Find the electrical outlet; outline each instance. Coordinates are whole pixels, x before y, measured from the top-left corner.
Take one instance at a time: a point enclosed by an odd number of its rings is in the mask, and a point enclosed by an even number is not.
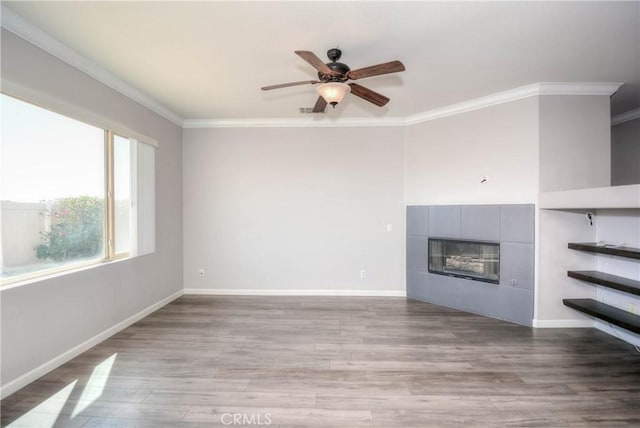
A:
[[[638,309],[636,304],[634,303],[629,303],[628,306],[628,311],[634,314],[638,314]]]
[[[511,285],[513,286],[517,286],[517,281],[516,279],[512,279],[511,281]]]
[[[392,224],[387,224],[386,226],[386,230],[387,232],[391,232],[392,230]]]
[[[360,277],[361,279],[365,279],[366,277],[366,271],[367,270],[364,269],[360,270]]]
[[[198,272],[201,277],[205,276],[205,270],[204,268],[200,268]]]

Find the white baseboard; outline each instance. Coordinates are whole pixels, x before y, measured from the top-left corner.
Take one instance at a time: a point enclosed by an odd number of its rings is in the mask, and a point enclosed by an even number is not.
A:
[[[105,330],[97,335],[52,359],[36,368],[17,378],[8,382],[0,387],[0,397],[3,399],[13,393],[58,367],[122,330],[183,295],[183,290],[180,290],[117,324]]]
[[[406,290],[337,290],[315,289],[306,290],[302,289],[210,289],[201,289],[189,288],[184,290],[184,295],[226,295],[259,296],[350,296],[373,297],[406,297]]]
[[[594,321],[590,319],[567,319],[547,320],[543,320],[533,319],[533,327],[536,328],[589,328],[594,327]]]

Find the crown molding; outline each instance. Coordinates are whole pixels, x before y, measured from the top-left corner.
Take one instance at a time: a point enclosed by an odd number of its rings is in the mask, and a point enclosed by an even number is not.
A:
[[[635,109],[626,112],[612,117],[611,123],[613,127],[614,126],[633,120],[640,119],[640,108]]]
[[[96,63],[86,58],[71,48],[55,39],[43,31],[29,23],[2,4],[1,11],[1,26],[7,30],[97,80],[177,125],[182,126],[183,121],[181,117],[141,91],[135,88],[112,74]]]
[[[234,119],[185,119],[183,122],[183,128],[248,128],[255,127],[274,128],[327,127],[397,127],[406,125],[405,119],[401,117],[395,118],[338,118],[334,119],[298,118],[278,118]]]
[[[562,95],[593,95],[612,96],[623,83],[597,82],[570,83],[558,82],[540,82],[449,105],[406,117],[386,118],[346,118],[328,119],[324,117],[320,118],[248,119],[184,119],[183,128],[239,128],[262,127],[354,127],[409,126],[437,119],[455,115],[533,96]]]
[[[475,110],[481,109],[495,105],[513,101],[524,98],[541,94],[539,84],[537,83],[521,87],[457,103],[420,113],[407,117],[406,122],[407,125],[412,125]]]
[[[623,83],[619,82],[583,82],[579,83],[563,82],[545,82],[536,84],[539,85],[539,95],[602,95],[611,96],[616,93]]]
[[[412,125],[432,120],[480,109],[533,96],[560,95],[602,95],[611,96],[618,90],[622,83],[610,83],[606,82],[582,83],[540,82],[508,90],[450,105],[428,111],[407,117],[406,121],[406,125]]]

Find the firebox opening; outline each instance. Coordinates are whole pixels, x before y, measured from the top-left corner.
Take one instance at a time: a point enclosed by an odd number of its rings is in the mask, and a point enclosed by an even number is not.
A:
[[[500,244],[495,242],[457,240],[433,238],[428,239],[428,271],[437,274],[459,277],[467,279],[488,282],[498,284],[500,273]]]

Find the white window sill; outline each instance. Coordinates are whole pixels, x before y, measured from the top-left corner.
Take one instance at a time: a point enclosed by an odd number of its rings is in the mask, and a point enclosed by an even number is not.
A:
[[[0,283],[0,293],[11,289],[44,281],[93,269],[133,259],[141,256],[129,256],[110,260],[94,262],[87,264],[83,264],[74,266],[61,270],[35,277],[26,278],[23,280],[16,280],[16,282]],[[4,280],[10,280],[9,278]]]

